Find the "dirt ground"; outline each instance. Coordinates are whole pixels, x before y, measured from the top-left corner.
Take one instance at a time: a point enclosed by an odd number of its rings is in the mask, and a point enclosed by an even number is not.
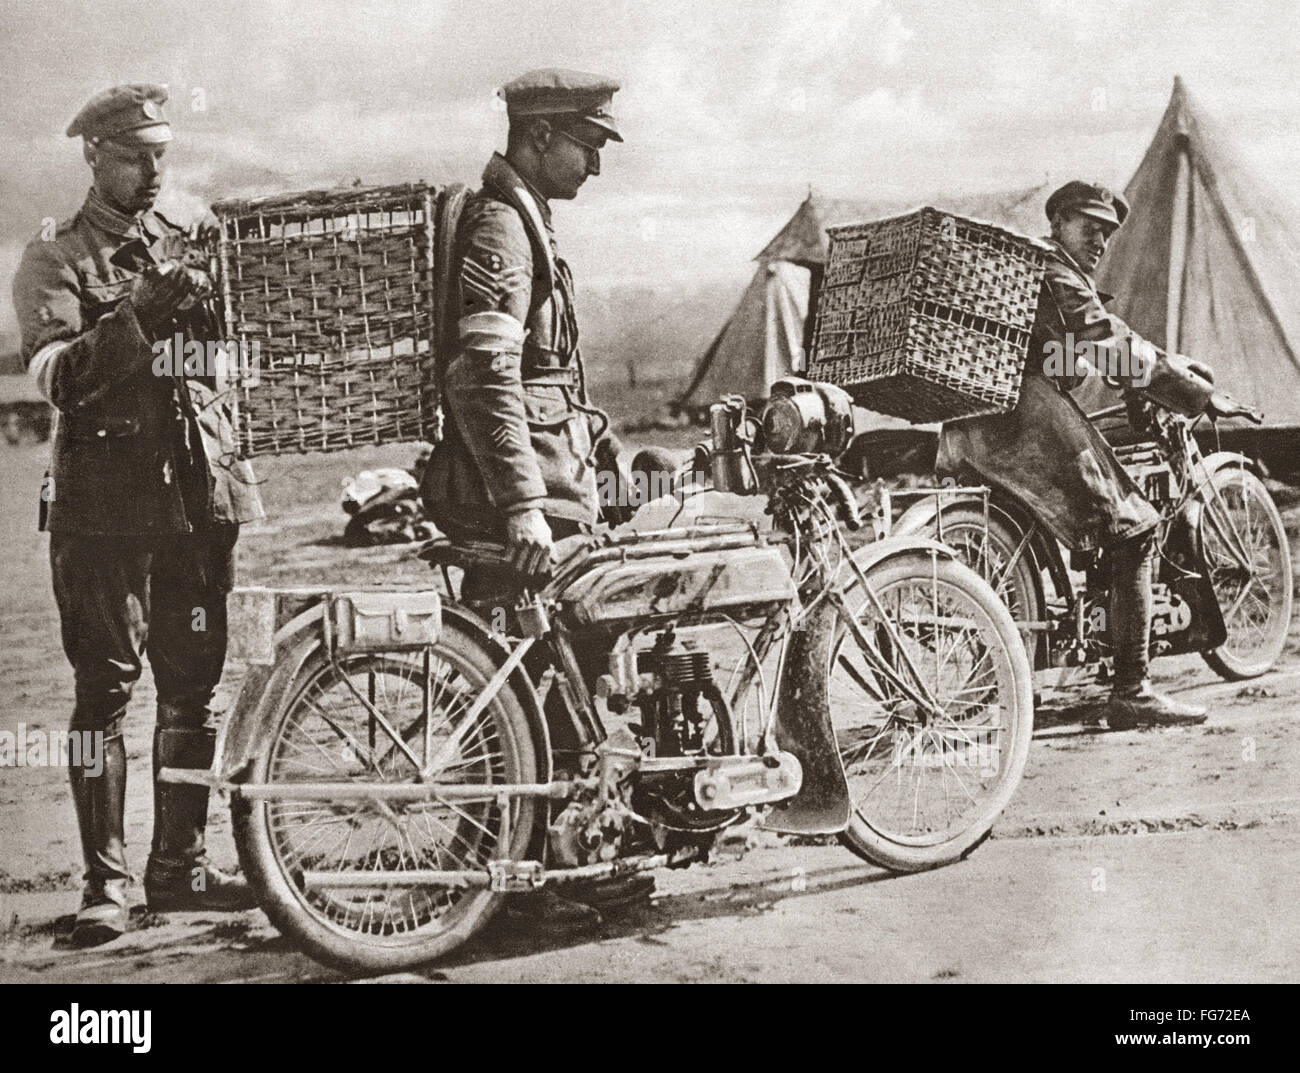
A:
[[[799,845],[760,831],[712,864],[659,875],[653,904],[609,919],[592,933],[548,934],[497,925],[452,959],[406,979],[466,981],[1279,981],[1300,979],[1300,718],[1300,633],[1293,633],[1282,666],[1247,685],[1223,683],[1196,657],[1156,662],[1158,685],[1212,705],[1209,723],[1193,729],[1108,732],[1085,718],[1101,691],[1083,681],[1047,682],[1025,779],[990,839],[962,865],[898,878],[865,864],[837,845]],[[282,940],[262,914],[147,916],[137,908],[135,930],[112,945],[85,952],[63,950],[58,941],[78,900],[80,855],[65,773],[60,767],[0,767],[0,981],[269,981],[338,979]],[[344,549],[337,498],[341,477],[370,465],[408,463],[410,449],[384,448],[333,456],[272,460],[261,467],[271,522],[247,528],[240,545],[241,584],[420,584],[426,569],[401,548]],[[35,530],[36,496],[48,448],[24,445],[0,451],[0,520],[7,550],[0,619],[0,730],[63,729],[71,707],[71,674],[62,656],[48,574],[46,537]],[[141,873],[152,824],[148,776],[153,690],[146,670],[127,721],[127,746],[132,765],[126,829],[132,868]],[[214,808],[209,847],[218,865],[233,866],[235,856],[225,809]]]

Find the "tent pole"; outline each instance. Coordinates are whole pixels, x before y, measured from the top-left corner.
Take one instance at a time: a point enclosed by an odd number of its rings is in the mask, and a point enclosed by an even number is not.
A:
[[[1191,242],[1193,222],[1191,179],[1191,171],[1186,136],[1179,136],[1177,144],[1177,171],[1171,217],[1169,260],[1166,303],[1165,349],[1177,353],[1181,347],[1181,334],[1188,253]]]

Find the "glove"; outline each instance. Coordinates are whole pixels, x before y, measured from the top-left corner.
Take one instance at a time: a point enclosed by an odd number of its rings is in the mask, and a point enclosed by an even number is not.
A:
[[[620,448],[618,441],[612,436],[606,435],[597,441],[593,452],[596,464],[596,474],[600,519],[607,526],[614,528],[630,520],[636,512],[637,504],[632,503],[631,486],[627,474],[617,461]]]
[[[128,298],[144,335],[152,341],[167,336],[170,319],[178,312],[184,310],[211,293],[211,284],[205,273],[170,261],[157,266],[152,266],[134,281]]]
[[[633,498],[631,485],[626,473],[620,469],[608,469],[598,472],[598,490],[600,498],[600,520],[608,527],[615,528],[629,521],[634,517],[639,505],[632,502]]]

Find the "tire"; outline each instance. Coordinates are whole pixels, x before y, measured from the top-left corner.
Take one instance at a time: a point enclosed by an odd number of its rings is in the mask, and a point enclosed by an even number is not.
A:
[[[1254,474],[1239,465],[1227,465],[1215,471],[1211,480],[1237,531],[1247,545],[1254,568],[1247,579],[1223,536],[1222,509],[1215,497],[1207,492],[1201,495],[1203,506],[1198,533],[1214,589],[1229,633],[1223,645],[1201,654],[1209,666],[1225,680],[1236,681],[1257,677],[1271,670],[1282,654],[1290,625],[1293,603],[1293,574],[1290,550],[1283,519],[1262,481]]]
[[[923,681],[944,712],[940,720],[922,721],[915,706],[868,667],[843,621],[832,643],[829,687],[831,715],[853,802],[849,825],[839,838],[850,850],[869,861],[895,872],[915,872],[950,864],[966,856],[986,838],[1018,786],[1028,756],[1033,720],[1032,673],[1021,636],[1006,607],[986,582],[967,566],[924,550],[895,555],[872,567],[866,578],[897,629]],[[868,597],[856,582],[846,593],[847,605],[892,665],[907,677],[906,665],[884,631]],[[961,801],[955,817],[951,795],[964,790],[972,804]],[[936,785],[944,798],[941,813],[934,795]],[[896,797],[899,807],[890,810],[885,798]],[[929,781],[922,808],[922,781]],[[875,689],[880,699],[873,698],[863,682]],[[880,788],[893,780],[895,793]]]
[[[956,552],[958,559],[991,584],[1008,609],[1017,625],[1045,619],[1040,578],[1037,574],[1032,548],[1025,546],[1009,572],[1005,568],[1020,547],[1024,534],[991,513],[987,520],[987,538],[984,512],[969,507],[960,506],[942,510],[942,541]],[[1045,635],[1022,626],[1020,630],[1032,668],[1037,666],[1036,655],[1038,644],[1044,642]]]
[[[500,845],[502,814],[495,802],[390,804],[388,817],[370,803],[248,800],[236,796],[232,810],[239,861],[272,924],[309,954],[327,965],[354,973],[392,972],[426,963],[456,949],[489,922],[501,898],[486,888],[305,889],[303,870],[486,869],[489,858],[523,859],[540,820],[535,799],[513,800],[507,844]],[[307,658],[254,752],[249,782],[324,781],[414,782],[416,766],[380,727],[371,742],[368,711],[347,688],[343,674],[383,713],[421,764],[425,747],[423,652],[365,653],[341,658],[338,670],[315,641]],[[443,769],[471,782],[538,782],[540,769],[527,715],[508,685],[478,717],[473,728]],[[451,732],[455,713],[464,713],[496,671],[495,659],[454,623],[444,622],[441,637],[429,648],[433,721],[429,756]]]

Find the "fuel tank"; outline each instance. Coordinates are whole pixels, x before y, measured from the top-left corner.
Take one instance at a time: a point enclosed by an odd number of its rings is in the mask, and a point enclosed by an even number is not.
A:
[[[560,596],[577,622],[584,625],[600,624],[719,611],[738,613],[744,608],[757,612],[790,602],[796,597],[796,588],[785,553],[777,546],[759,544],[752,546],[657,555],[649,547],[638,557],[597,564],[572,582]]]

